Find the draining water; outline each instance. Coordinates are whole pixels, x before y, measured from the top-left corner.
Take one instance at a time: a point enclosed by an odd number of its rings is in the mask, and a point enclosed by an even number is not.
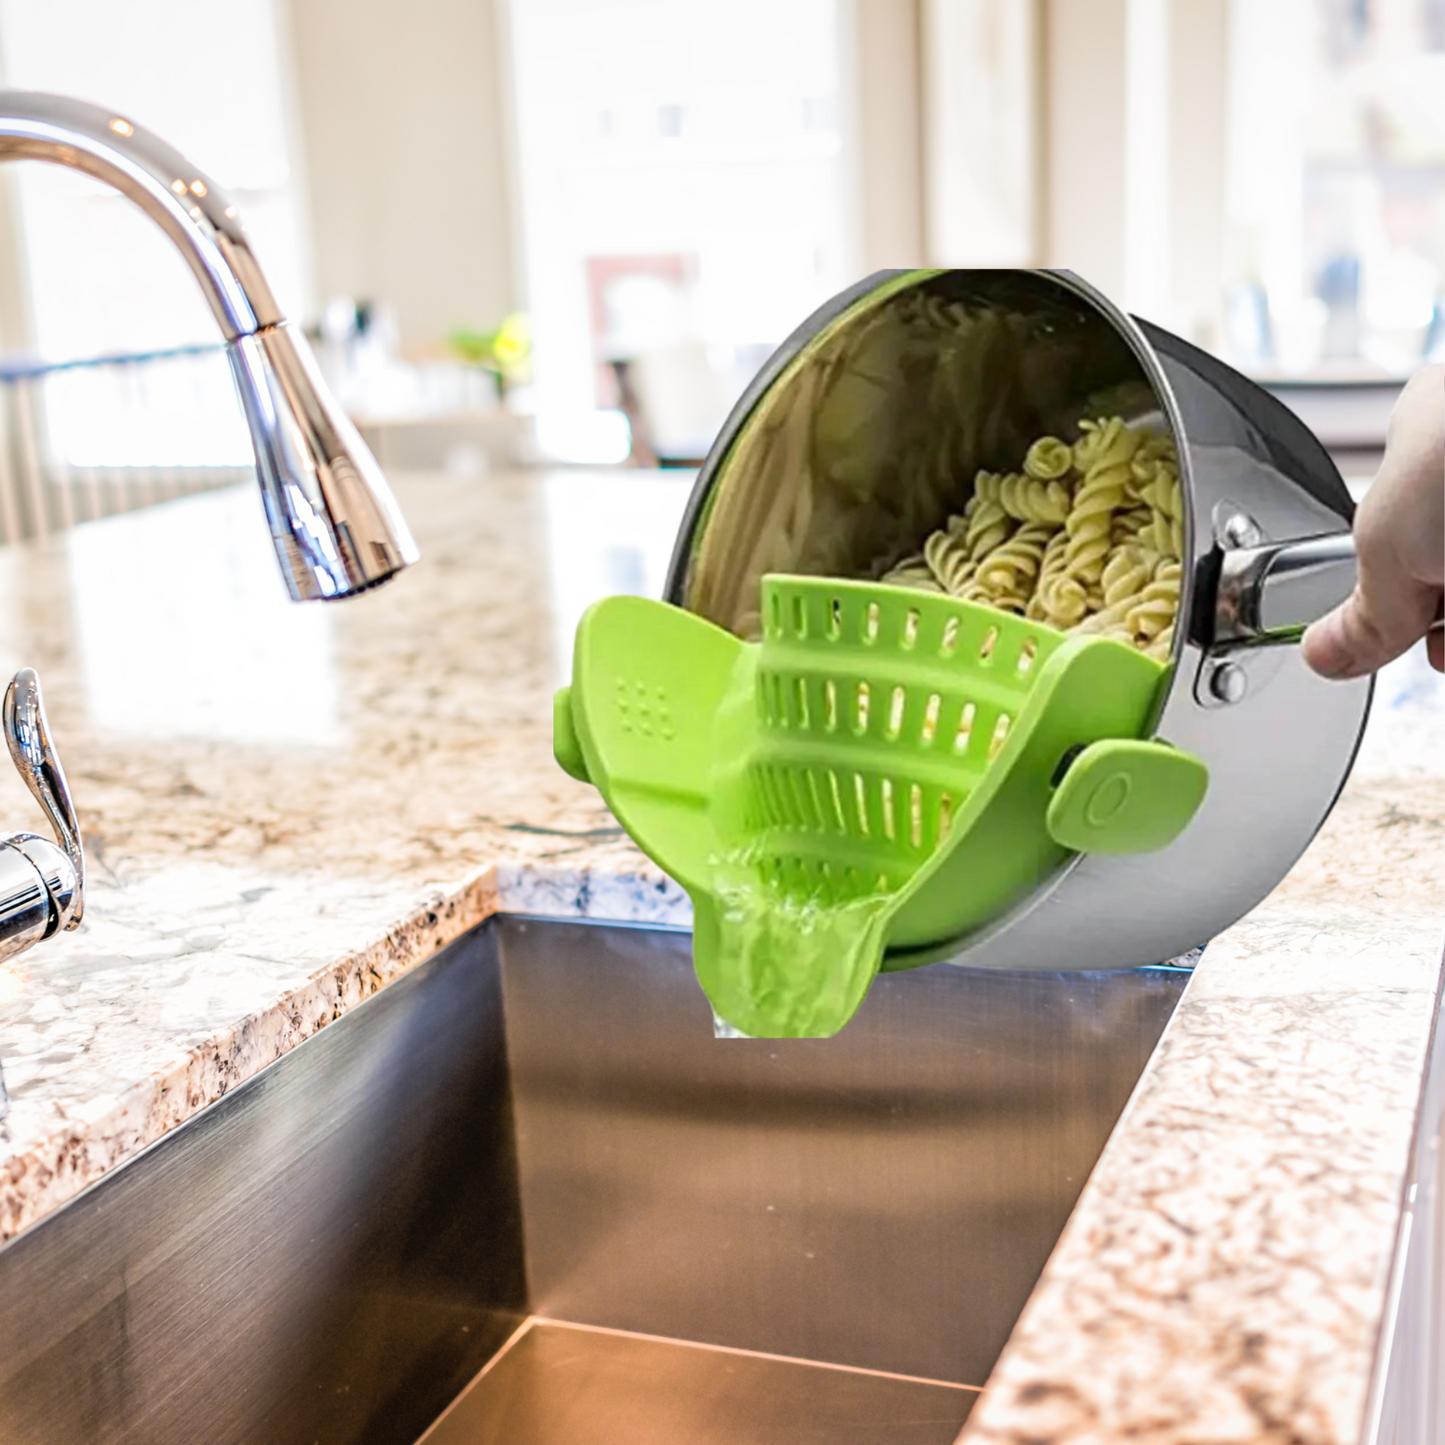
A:
[[[713,1006],[717,1037],[828,1037],[842,1028],[856,1011],[874,977],[882,951],[884,925],[894,900],[884,893],[838,902],[796,895],[744,873],[716,887],[711,917],[699,921],[713,935],[698,957],[706,957],[704,984]]]

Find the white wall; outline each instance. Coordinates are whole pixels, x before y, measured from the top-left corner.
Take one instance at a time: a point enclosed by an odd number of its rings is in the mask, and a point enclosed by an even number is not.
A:
[[[1122,305],[1206,345],[1214,342],[1223,274],[1223,226],[1226,138],[1228,0],[1047,0],[1045,11],[1044,264],[1074,270]]]
[[[1171,22],[1169,167],[1172,179],[1169,228],[1172,275],[1173,324],[1180,334],[1207,347],[1217,344],[1225,266],[1225,209],[1227,136],[1228,6],[1224,0],[1174,0]]]
[[[861,275],[885,268],[913,268],[925,264],[923,146],[920,106],[922,42],[918,0],[854,0],[840,8],[846,85],[857,107],[847,121],[850,126],[849,148],[854,159],[856,272]]]
[[[1041,58],[1042,7],[1038,0],[923,0],[921,102],[924,138],[927,258],[930,265],[977,266],[1028,266],[1038,264],[1040,249]]]
[[[1221,275],[1228,0],[1004,0],[900,0],[845,0],[844,62],[858,106],[852,119],[854,247],[858,272],[888,265],[1041,263],[1073,268],[1110,294],[1207,343],[1217,308]],[[275,0],[301,130],[305,198],[314,257],[312,295],[317,304],[338,293],[390,302],[398,312],[404,341],[416,352],[436,348],[455,325],[486,326],[526,300],[509,174],[507,80],[497,0]],[[974,198],[954,156],[983,139],[979,176],[1033,167],[1005,196],[1018,244],[974,250],[984,231],[971,216]],[[939,86],[947,79],[971,92],[969,66],[1022,71],[1030,43],[1039,58],[1037,91],[1032,99],[1010,91],[1007,74],[994,75],[1011,118],[1002,136],[980,135],[1003,119],[940,105]],[[0,266],[0,341],[25,345],[22,287],[13,264]],[[1132,155],[1126,138],[1131,104],[1159,105],[1164,144]],[[1142,274],[1153,279],[1140,296],[1138,217],[1158,212]],[[989,17],[991,52],[956,58],[941,41],[980,46],[980,17]],[[1159,63],[1167,84],[1140,87],[1138,68]],[[1157,6],[1165,24],[1140,31],[1137,15]],[[1031,43],[1022,20],[1036,13],[1042,35]],[[1140,34],[1164,51],[1152,59],[1139,53]],[[1160,191],[1140,204],[1140,184]],[[999,29],[999,14],[1020,24]]]
[[[417,351],[438,347],[449,330],[458,325],[488,327],[520,303],[513,252],[497,0],[289,0],[293,61],[307,161],[317,294],[322,302],[338,293],[395,306],[404,344]]]
[[[1115,298],[1124,297],[1125,204],[1126,46],[1128,0],[1048,0],[1045,45],[1046,149],[1045,263],[1073,270]]]
[[[282,33],[273,0],[232,0],[224,7],[183,0],[134,0],[122,7],[105,0],[71,0],[55,6],[0,0],[0,48],[6,87],[62,94],[103,105],[160,135],[235,196],[273,292],[288,315],[305,314],[310,304],[307,245],[285,78],[277,56]],[[118,192],[71,169],[40,164],[7,168],[6,189],[15,203],[10,209],[13,286],[25,292],[23,306],[7,306],[7,329],[15,342],[52,359],[212,342],[215,323],[178,252],[158,228]]]

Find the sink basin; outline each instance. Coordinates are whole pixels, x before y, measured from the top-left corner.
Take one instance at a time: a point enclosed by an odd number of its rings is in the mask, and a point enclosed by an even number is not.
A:
[[[0,1252],[0,1437],[9,1445],[127,1441],[552,1445],[559,1441],[945,1444],[961,1427],[1189,976],[1169,967],[1093,974],[980,972],[944,965],[880,977],[854,1022],[835,1040],[716,1040],[683,933],[504,917],[460,940],[129,1161]]]

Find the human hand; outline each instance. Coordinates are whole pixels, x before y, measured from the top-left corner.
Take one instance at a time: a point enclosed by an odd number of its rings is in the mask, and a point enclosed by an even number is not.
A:
[[[1445,366],[1431,366],[1416,374],[1402,391],[1389,420],[1384,458],[1378,473],[1356,513],[1353,527],[1359,563],[1358,584],[1349,599],[1308,629],[1302,643],[1305,662],[1324,677],[1343,679],[1361,676],[1400,656],[1426,633],[1429,662],[1438,671],[1445,671],[1445,634],[1431,625],[1440,617],[1445,587]]]

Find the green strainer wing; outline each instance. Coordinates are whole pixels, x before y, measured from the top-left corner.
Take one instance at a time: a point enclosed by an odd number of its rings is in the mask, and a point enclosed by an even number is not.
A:
[[[717,852],[712,775],[717,752],[730,749],[729,723],[749,732],[747,676],[755,663],[754,652],[734,636],[679,608],[623,595],[594,604],[579,621],[574,652],[572,687],[559,693],[554,706],[554,747],[564,768],[596,785],[619,822],[641,848],[691,893],[708,888],[711,857]]]

